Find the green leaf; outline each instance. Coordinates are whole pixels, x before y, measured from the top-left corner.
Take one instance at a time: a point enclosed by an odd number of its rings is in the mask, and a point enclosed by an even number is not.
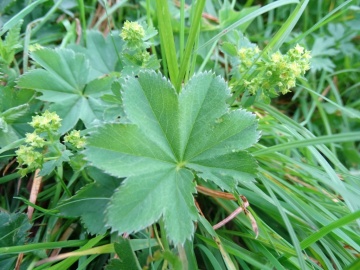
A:
[[[27,231],[32,227],[28,220],[27,215],[18,213],[14,213],[10,214],[2,212],[0,212],[0,247],[14,246],[24,244],[28,233]]]
[[[19,23],[19,21],[23,19],[26,15],[33,11],[37,6],[47,1],[48,0],[37,0],[39,1],[34,1],[28,5],[14,16],[3,25],[0,30],[0,36],[2,36],[5,32],[14,27],[15,27],[15,25]]]
[[[68,47],[77,52],[80,52],[86,55],[89,60],[90,65],[93,71],[92,72],[98,76],[110,73],[116,71],[120,71],[119,64],[120,64],[119,53],[121,52],[124,42],[120,37],[118,32],[111,32],[105,39],[101,32],[92,30],[87,32],[87,37],[86,48],[76,45],[71,45]]]
[[[222,51],[232,57],[236,57],[238,52],[236,47],[233,43],[227,42],[223,42],[221,45],[221,47]]]
[[[86,127],[93,125],[98,119],[102,119],[104,110],[109,106],[99,98],[104,94],[111,93],[111,85],[114,79],[110,76],[96,79],[90,73],[89,62],[83,54],[76,53],[67,49],[58,49],[54,50],[45,48],[34,50],[31,55],[34,60],[45,69],[36,69],[29,72],[20,77],[18,84],[20,88],[36,90],[44,94],[38,98],[41,100],[47,101],[52,103],[49,109],[56,112],[62,120],[62,126],[60,130],[62,134],[74,127],[80,119],[83,121]]]
[[[228,2],[224,2],[224,4],[220,10],[219,11],[219,17],[221,28],[225,29],[225,28],[230,26],[243,18],[256,11],[261,6],[255,6],[242,8],[241,11],[236,11],[232,8],[230,3]],[[243,32],[245,32],[247,28],[251,23],[254,20],[250,20],[240,25],[237,29]]]
[[[102,234],[106,232],[105,216],[104,212],[109,201],[115,190],[119,185],[121,180],[117,178],[106,175],[94,167],[90,167],[86,169],[88,174],[95,182],[87,185],[77,192],[75,196],[65,201],[58,207],[62,215],[73,217],[80,217],[88,232],[92,234]]]
[[[314,72],[318,71],[323,70],[330,72],[333,72],[335,65],[332,60],[331,57],[332,57],[339,53],[339,50],[335,49],[335,39],[332,37],[327,36],[323,37],[321,37],[315,36],[315,39],[314,44],[311,51],[312,58],[311,59],[311,71]]]
[[[132,249],[130,242],[130,240],[121,238],[120,239],[119,243],[114,243],[114,247],[115,251],[119,258],[120,259],[114,259],[110,260],[110,262],[108,266],[106,266],[105,270],[138,270],[142,269]]]
[[[11,123],[15,121],[19,118],[25,115],[29,109],[29,105],[27,104],[23,104],[9,109],[0,114],[0,115],[7,123]]]
[[[0,87],[0,147],[4,147],[10,144],[23,137],[26,132],[31,132],[31,128],[27,123],[31,121],[31,116],[34,111],[38,109],[38,102],[33,102],[32,97],[35,92],[27,90],[18,90],[11,87]]]
[[[194,76],[178,95],[170,82],[155,72],[142,71],[137,78],[128,77],[122,87],[122,98],[125,113],[130,124],[106,124],[89,137],[87,147],[84,153],[88,160],[95,166],[114,176],[127,178],[111,198],[107,212],[107,224],[120,233],[131,233],[143,229],[162,218],[169,238],[176,244],[183,243],[194,234],[194,222],[199,218],[192,194],[196,192],[194,179],[195,175],[214,182],[223,189],[231,191],[242,181],[252,181],[256,170],[256,163],[253,157],[244,151],[258,140],[257,123],[254,115],[244,110],[230,110],[226,102],[231,93],[223,80],[210,73],[202,73]]]
[[[171,269],[177,270],[181,270],[184,269],[184,268],[180,259],[180,258],[170,251],[169,250],[165,250],[163,254],[162,254],[164,258],[165,259],[170,263],[172,267]]]
[[[73,154],[68,150],[64,150],[60,153],[62,154],[55,159],[54,160],[50,160],[44,163],[42,168],[39,174],[37,175],[42,176],[50,175],[51,173],[56,167],[60,167],[61,166],[63,162],[69,162],[70,160],[70,158]],[[53,156],[55,155],[53,154],[52,154]]]
[[[29,223],[27,215],[18,213],[14,213],[8,214],[9,213],[0,212],[0,247],[8,247],[15,246],[24,245],[25,241],[28,234],[28,230],[31,228],[31,224]],[[17,256],[9,255],[0,255],[0,269],[14,269],[15,264]]]
[[[21,26],[23,22],[21,19],[14,27],[10,29],[5,38],[4,43],[0,38],[0,61],[4,61],[8,66],[13,61],[15,53],[15,50],[22,47],[19,41],[20,38],[20,34]]]

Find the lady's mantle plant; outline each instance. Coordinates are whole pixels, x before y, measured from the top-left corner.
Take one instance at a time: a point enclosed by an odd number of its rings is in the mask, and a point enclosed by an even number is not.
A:
[[[254,65],[254,67],[260,74],[250,80],[242,80],[241,82],[251,95],[257,95],[258,90],[262,90],[262,96],[268,95],[270,96],[275,96],[279,93],[284,94],[289,93],[291,88],[295,87],[296,79],[304,75],[306,71],[310,69],[310,52],[305,50],[299,45],[297,45],[291,49],[284,55],[279,52],[279,51],[272,54],[267,58],[260,58],[261,52],[257,46],[254,48],[241,48],[238,52],[238,56],[240,60],[240,65],[239,69],[240,73],[244,73]]]
[[[254,144],[259,137],[255,115],[243,110],[231,110],[226,102],[230,96],[230,91],[223,80],[210,73],[197,74],[178,93],[169,81],[154,71],[145,70],[149,63],[155,69],[158,60],[150,61],[142,59],[133,69],[137,55],[142,55],[149,44],[145,41],[157,31],[145,29],[134,23],[127,23],[121,33],[122,42],[119,48],[121,59],[114,60],[119,56],[111,46],[111,41],[92,31],[87,37],[87,49],[78,47],[52,50],[39,47],[32,50],[31,57],[45,69],[33,69],[19,78],[18,87],[35,90],[43,94],[39,99],[50,102],[49,109],[58,113],[63,120],[63,125],[57,134],[56,138],[73,128],[80,119],[88,129],[97,126],[97,131],[88,138],[84,155],[91,165],[119,178],[126,178],[114,194],[101,195],[105,198],[111,197],[109,204],[104,203],[101,210],[109,227],[120,233],[131,233],[147,227],[162,218],[169,238],[176,244],[184,242],[192,237],[194,230],[194,224],[198,219],[198,212],[195,206],[193,195],[196,191],[196,178],[202,178],[213,182],[224,190],[235,193],[239,182],[252,181],[256,172],[256,163],[254,158],[244,150]],[[58,148],[43,157],[47,159],[42,168],[44,174],[49,173],[64,161],[68,161],[71,153],[58,141]],[[126,117],[110,119],[104,115],[107,109],[115,109],[101,99],[112,94],[121,101],[117,103],[117,109],[126,113]],[[84,203],[84,198],[78,201],[80,197],[90,193],[94,189],[88,188],[89,193],[83,192],[63,204],[61,211],[67,215],[78,215],[65,207],[70,204],[74,210],[77,203]],[[71,143],[77,148],[85,146],[78,133],[74,131],[65,137],[65,142]],[[98,54],[110,64],[100,70],[97,62],[91,57]],[[100,230],[89,224],[82,217],[86,225],[93,233]],[[112,72],[114,68],[119,68],[116,76],[102,76]],[[117,122],[100,125],[105,119]],[[121,94],[115,85],[121,85]],[[43,153],[41,148],[35,152]],[[96,51],[102,46],[102,51]],[[135,42],[136,46],[129,46]]]
[[[311,56],[310,51],[306,50],[298,44],[284,55],[279,51],[271,53],[259,49],[257,45],[253,44],[245,37],[241,34],[235,31],[232,37],[237,42],[233,43],[229,42],[224,42],[222,46],[223,51],[230,56],[233,67],[232,73],[232,78],[230,84],[236,96],[245,93],[245,99],[243,103],[248,106],[252,104],[255,99],[261,100],[266,103],[270,103],[271,99],[281,94],[287,94],[296,84],[296,79],[302,78],[306,72],[310,69],[310,62]],[[249,100],[248,96],[254,97]]]
[[[31,122],[29,123],[35,130],[31,133],[26,133],[25,144],[20,146],[16,153],[20,174],[23,176],[38,169],[42,169],[39,175],[46,175],[51,173],[56,167],[61,166],[63,161],[69,161],[69,157],[73,154],[59,141],[60,137],[59,130],[61,126],[61,118],[54,112],[45,111],[42,115],[37,115],[33,117]],[[70,148],[81,149],[85,146],[85,138],[80,135],[80,131],[74,130],[64,136],[64,142],[67,143]]]
[[[143,71],[136,77],[128,77],[122,87],[123,106],[129,123],[105,124],[88,138],[84,156],[94,165],[112,175],[126,178],[110,200],[106,214],[107,223],[112,229],[121,233],[131,233],[142,229],[163,218],[168,236],[175,244],[182,243],[191,238],[194,231],[194,222],[199,218],[192,194],[196,192],[195,176],[211,181],[223,189],[234,192],[239,182],[252,181],[256,170],[256,163],[254,158],[244,150],[254,144],[259,137],[255,115],[244,110],[231,110],[226,102],[231,93],[223,80],[210,73],[196,74],[178,94],[169,82],[159,74],[152,71]]]

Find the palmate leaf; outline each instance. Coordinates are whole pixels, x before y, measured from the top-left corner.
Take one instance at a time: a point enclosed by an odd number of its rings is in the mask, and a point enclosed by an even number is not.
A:
[[[142,229],[163,218],[168,237],[176,244],[191,238],[194,231],[194,222],[199,218],[192,194],[196,192],[194,179],[195,175],[214,182],[223,189],[231,191],[242,181],[251,181],[256,171],[256,161],[244,150],[258,141],[257,122],[254,115],[244,110],[230,110],[225,101],[231,96],[224,80],[209,73],[201,73],[192,78],[178,95],[168,80],[154,72],[142,71],[137,78],[128,77],[122,88],[123,106],[130,124],[106,124],[89,137],[85,154],[88,160],[95,166],[115,176],[127,178],[111,198],[107,211],[107,224],[120,233],[131,233]]]
[[[45,69],[36,69],[29,72],[20,77],[18,84],[18,88],[31,89],[41,92],[40,100],[51,102],[50,110],[56,112],[62,119],[62,126],[59,132],[64,133],[74,127],[79,120],[83,121],[86,127],[90,127],[96,119],[102,119],[104,110],[109,106],[99,98],[104,94],[111,93],[111,85],[114,79],[110,77],[95,78],[90,72],[89,62],[85,56],[68,49],[56,49],[40,48],[32,52],[31,57]]]

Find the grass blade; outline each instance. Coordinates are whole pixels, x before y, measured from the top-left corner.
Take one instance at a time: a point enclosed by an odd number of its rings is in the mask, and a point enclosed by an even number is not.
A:
[[[308,4],[309,0],[302,0],[302,1],[295,9],[287,20],[282,26],[276,34],[270,41],[266,47],[264,48],[263,53],[265,52],[274,51],[278,50],[290,34],[293,29],[300,18],[305,9]]]
[[[167,0],[156,0],[158,24],[159,24],[159,31],[161,46],[165,52],[167,65],[171,81],[174,85],[178,77],[178,65],[176,52],[174,40],[173,31],[171,23],[170,13]]]
[[[300,2],[297,0],[279,0],[262,7],[246,16],[234,23],[224,29],[218,34],[205,43],[196,50],[199,51],[207,46],[217,42],[221,37],[225,35],[229,32],[235,29],[239,26],[263,14],[269,11],[285,5],[292,4],[296,4]]]
[[[354,212],[347,215],[335,221],[328,225],[323,227],[316,232],[312,235],[304,240],[300,243],[302,249],[304,249],[308,247],[335,229],[346,225],[347,224],[360,218],[360,210],[355,212]],[[360,252],[360,249],[356,251]]]
[[[197,0],[196,3],[193,21],[191,24],[189,35],[186,44],[184,55],[181,61],[180,68],[178,76],[176,80],[175,88],[179,91],[180,88],[187,69],[195,42],[196,37],[199,30],[199,28],[202,16],[202,12],[205,4],[205,0]]]
[[[268,191],[275,204],[276,205],[285,224],[293,244],[296,252],[300,268],[301,269],[307,269],[306,265],[300,244],[293,227],[289,219],[283,209],[277,197],[273,191],[268,180],[262,176],[260,176],[265,187]]]
[[[22,19],[28,14],[34,10],[37,6],[47,1],[48,0],[39,0],[32,3],[18,13],[8,21],[6,22],[0,31],[0,36],[1,36],[10,29],[12,28]]]
[[[348,132],[350,133],[345,133],[337,134],[322,136],[300,140],[295,141],[272,146],[265,149],[262,149],[257,151],[253,153],[254,156],[258,156],[276,152],[277,151],[287,150],[297,148],[304,147],[312,145],[332,143],[339,142],[360,141],[360,132]]]
[[[311,33],[322,27],[333,20],[337,18],[338,16],[347,11],[345,8],[346,7],[351,4],[355,0],[347,0],[347,1],[343,3],[336,8],[332,10],[332,11],[322,18],[315,24],[309,29],[290,41],[289,43],[292,44],[299,42],[302,39]],[[339,11],[339,12],[337,15],[336,13]]]

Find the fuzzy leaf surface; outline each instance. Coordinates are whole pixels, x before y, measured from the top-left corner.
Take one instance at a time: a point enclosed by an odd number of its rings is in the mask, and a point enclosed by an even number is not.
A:
[[[120,233],[132,233],[140,230],[163,218],[168,237],[176,244],[183,243],[194,234],[194,222],[199,218],[192,194],[196,192],[194,179],[195,175],[214,182],[223,189],[231,191],[242,181],[251,181],[256,173],[256,161],[244,150],[258,141],[257,122],[254,115],[244,110],[230,110],[226,102],[231,93],[223,80],[210,73],[200,73],[192,78],[178,95],[171,83],[155,72],[142,71],[137,78],[128,77],[122,88],[123,107],[130,124],[106,124],[89,137],[85,154],[88,160],[95,166],[112,175],[127,178],[112,197],[107,212],[107,224]]]
[[[90,127],[95,120],[102,119],[103,111],[109,106],[99,98],[105,94],[111,93],[111,85],[113,81],[112,77],[95,78],[90,72],[89,62],[85,55],[66,49],[56,49],[40,48],[31,53],[31,57],[45,69],[36,69],[29,72],[20,77],[18,84],[18,88],[31,89],[42,93],[39,99],[45,101],[51,102],[50,110],[56,112],[62,120],[62,126],[59,132],[64,133],[74,127],[79,120],[83,121],[86,127]]]

